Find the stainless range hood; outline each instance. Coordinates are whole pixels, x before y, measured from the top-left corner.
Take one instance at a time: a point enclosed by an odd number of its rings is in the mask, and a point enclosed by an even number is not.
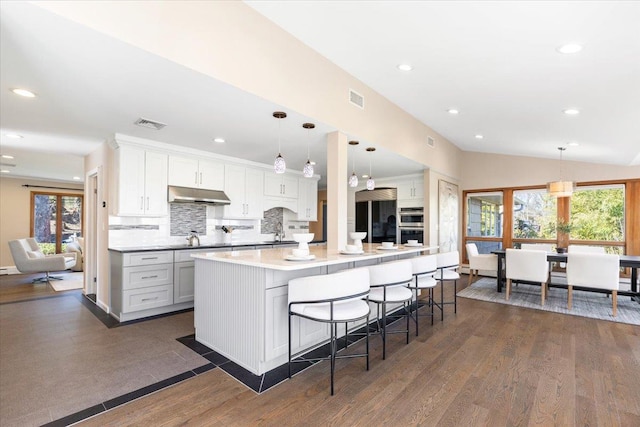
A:
[[[168,186],[168,203],[194,203],[214,205],[230,205],[230,200],[224,192],[220,190],[210,190],[194,188],[174,186]]]

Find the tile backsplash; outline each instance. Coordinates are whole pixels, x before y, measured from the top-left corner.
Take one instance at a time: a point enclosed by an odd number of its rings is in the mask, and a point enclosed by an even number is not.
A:
[[[206,234],[207,228],[207,206],[194,203],[172,203],[170,206],[170,236],[186,236],[193,230],[200,234]]]
[[[140,247],[184,243],[186,237],[192,229],[199,233],[201,244],[258,242],[272,239],[279,223],[283,225],[284,239],[290,240],[293,233],[308,233],[308,222],[298,220],[295,212],[282,208],[276,208],[265,211],[263,220],[255,219],[222,219],[222,210],[217,207],[186,203],[188,204],[171,204],[169,216],[161,217],[129,217],[109,216],[109,247]],[[222,226],[232,229],[232,233],[226,233],[222,230]]]

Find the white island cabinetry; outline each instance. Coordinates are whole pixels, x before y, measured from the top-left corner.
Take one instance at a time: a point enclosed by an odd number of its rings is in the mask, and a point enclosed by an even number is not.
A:
[[[353,257],[327,251],[326,246],[311,246],[310,250],[316,257],[314,261],[292,262],[284,259],[292,250],[279,248],[237,252],[195,254],[195,289],[194,316],[196,340],[237,363],[258,376],[287,362],[288,346],[288,282],[293,278],[332,273],[339,270],[375,264],[383,260],[393,260],[417,254],[430,248],[404,248],[398,251],[376,252],[374,247],[367,245],[365,255]],[[294,352],[323,344],[329,337],[328,327],[324,324],[295,317],[292,323],[292,348]],[[374,309],[371,321],[375,318]]]

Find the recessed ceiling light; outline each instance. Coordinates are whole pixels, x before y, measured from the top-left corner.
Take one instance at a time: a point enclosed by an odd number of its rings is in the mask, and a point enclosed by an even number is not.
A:
[[[23,137],[22,135],[16,134],[5,134],[5,137],[13,139],[22,139]]]
[[[562,54],[574,54],[580,52],[582,49],[582,45],[575,43],[569,43],[560,46],[556,48],[557,51]]]
[[[5,169],[1,170],[0,169],[0,173],[10,173],[10,171],[8,170],[3,170]]]
[[[13,93],[24,97],[33,98],[36,96],[35,93],[32,92],[28,90],[19,88],[14,88],[16,89],[12,89],[12,91]]]
[[[78,176],[75,176],[74,175],[73,180],[79,180],[82,179]]]
[[[409,64],[406,64],[405,63],[397,65],[397,68],[402,71],[410,71],[414,68]]]
[[[367,178],[370,176],[366,174],[365,174],[361,176],[363,177],[361,178]]]
[[[453,115],[455,115],[459,114],[459,110],[451,108],[452,109],[448,109],[447,112]]]
[[[563,112],[568,115],[577,115],[581,112],[579,110],[575,109],[567,109],[563,110]]]
[[[217,137],[219,138],[214,138],[214,140],[213,141],[217,143],[224,143],[225,141],[225,139],[223,138]]]
[[[1,157],[5,159],[14,159],[14,156],[8,155],[2,155]]]
[[[579,143],[577,142],[570,142],[566,145],[570,146],[574,146],[572,147],[579,146]]]
[[[316,164],[316,162],[314,161],[310,161],[310,164],[315,166]]]
[[[483,135],[479,134],[476,134],[475,137],[477,139],[483,139]]]

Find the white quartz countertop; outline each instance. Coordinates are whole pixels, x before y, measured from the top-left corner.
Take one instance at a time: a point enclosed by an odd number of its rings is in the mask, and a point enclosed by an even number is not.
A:
[[[306,269],[318,266],[322,266],[389,257],[403,254],[427,252],[438,247],[417,246],[413,247],[398,245],[392,250],[387,249],[383,250],[379,244],[363,244],[364,253],[356,255],[348,254],[342,254],[338,251],[327,250],[326,246],[310,246],[310,254],[316,257],[311,260],[298,260],[292,261],[284,258],[292,255],[292,248],[279,248],[229,252],[217,252],[193,254],[193,258],[204,260],[237,264],[286,271]]]

